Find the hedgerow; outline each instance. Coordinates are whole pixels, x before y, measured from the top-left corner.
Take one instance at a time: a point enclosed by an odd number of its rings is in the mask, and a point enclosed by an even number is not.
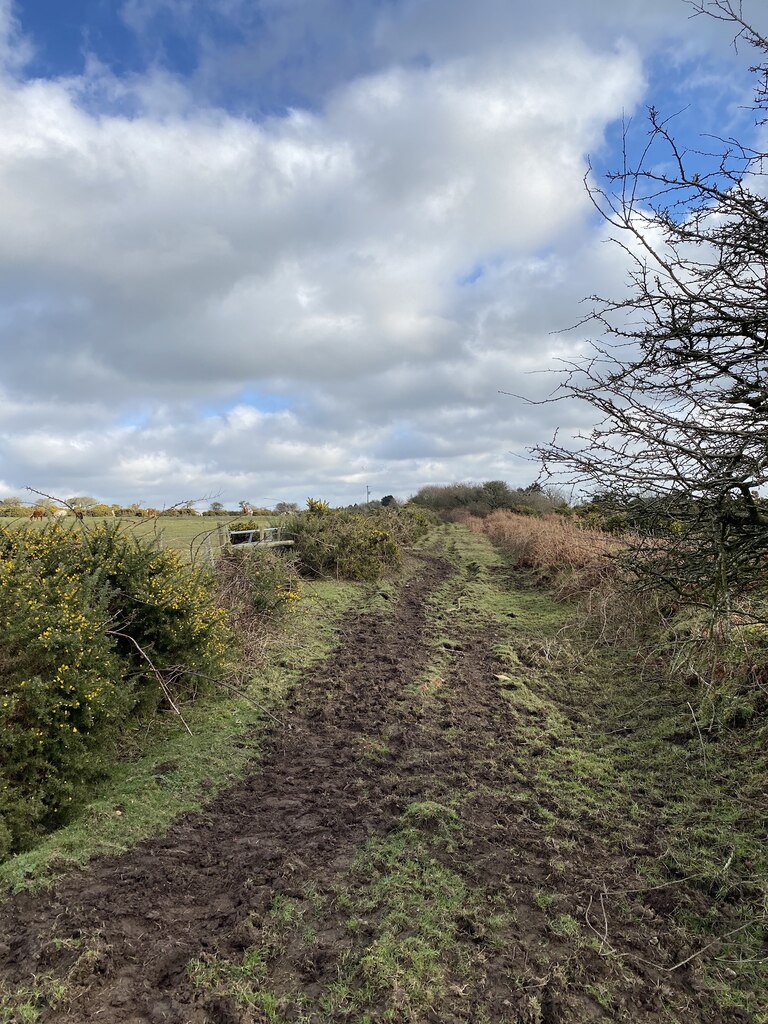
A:
[[[86,529],[53,523],[42,529],[0,529],[0,855],[28,845],[37,835],[67,819],[113,750],[119,731],[132,716],[158,708],[172,690],[175,700],[186,699],[196,690],[200,675],[211,675],[221,666],[228,644],[226,613],[215,605],[211,584],[203,574],[181,563],[176,553],[117,524],[100,524]]]

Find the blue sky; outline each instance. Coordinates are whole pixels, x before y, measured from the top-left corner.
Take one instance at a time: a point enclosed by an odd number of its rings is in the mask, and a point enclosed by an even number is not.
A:
[[[728,27],[691,14],[683,0],[544,0],[534,5],[495,0],[179,0],[0,0],[0,496],[19,493],[26,484],[50,492],[156,504],[217,497],[231,504],[322,496],[338,503],[391,492],[404,497],[426,483],[499,477],[524,486],[538,470],[519,456],[558,427],[567,435],[587,423],[588,411],[574,407],[529,407],[501,392],[542,397],[555,385],[549,370],[584,346],[583,332],[558,333],[581,317],[585,294],[621,295],[626,275],[581,182],[590,160],[598,175],[619,162],[622,125],[630,123],[630,147],[643,144],[646,106],[677,114],[675,132],[695,149],[702,133],[754,140],[748,51],[735,52]],[[754,0],[743,9],[760,27],[761,6]]]

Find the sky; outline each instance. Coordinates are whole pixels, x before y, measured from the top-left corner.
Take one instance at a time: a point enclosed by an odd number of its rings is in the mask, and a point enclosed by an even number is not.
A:
[[[588,165],[598,176],[620,164],[623,124],[642,143],[648,105],[675,115],[675,132],[695,144],[700,133],[752,138],[750,53],[734,47],[731,29],[672,0],[237,0],[0,0],[0,498],[38,491],[160,506],[190,500],[267,505],[319,496],[339,505],[391,494],[404,498],[427,484],[498,479],[523,487],[539,474],[527,447],[589,426],[590,409],[571,404],[530,404],[552,393],[560,360],[577,357],[591,336],[586,328],[568,330],[584,315],[584,296],[625,294],[626,270],[583,186]],[[743,4],[759,29],[760,2]]]

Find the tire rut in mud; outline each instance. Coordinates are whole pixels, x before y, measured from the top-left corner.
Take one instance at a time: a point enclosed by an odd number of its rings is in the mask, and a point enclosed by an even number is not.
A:
[[[298,877],[322,885],[348,866],[356,849],[373,833],[383,832],[400,814],[402,795],[379,785],[380,768],[364,757],[363,742],[384,732],[401,689],[421,671],[429,654],[423,643],[425,598],[450,573],[447,563],[424,556],[421,570],[404,589],[390,616],[353,615],[344,620],[340,647],[327,663],[315,669],[290,699],[284,714],[286,727],[276,731],[258,771],[218,796],[201,813],[178,820],[164,838],[148,841],[125,855],[97,862],[83,873],[66,877],[43,896],[20,895],[3,905],[0,929],[0,981],[10,986],[28,985],[42,972],[66,977],[75,997],[66,1010],[51,1011],[45,1020],[132,1022],[201,1022],[213,1019],[190,986],[187,962],[207,951],[231,952],[247,945],[248,921],[266,909],[274,892],[293,887]],[[83,978],[75,947],[85,938],[94,951]]]

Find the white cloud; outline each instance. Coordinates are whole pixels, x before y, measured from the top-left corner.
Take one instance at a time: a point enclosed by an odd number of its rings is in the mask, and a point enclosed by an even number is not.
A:
[[[528,482],[533,470],[510,456],[551,428],[552,408],[532,409],[498,393],[499,389],[545,395],[551,382],[526,375],[580,342],[578,336],[557,340],[550,334],[578,318],[577,301],[600,281],[612,288],[618,265],[598,246],[582,181],[587,152],[601,149],[606,125],[637,104],[645,89],[639,54],[627,44],[594,46],[578,40],[573,23],[542,39],[532,23],[501,45],[509,11],[488,2],[494,20],[475,31],[462,3],[442,5],[432,61],[420,66],[393,59],[405,36],[413,49],[435,13],[428,2],[415,0],[375,25],[383,67],[328,87],[321,107],[258,120],[197,104],[194,89],[163,70],[119,80],[93,58],[82,77],[64,80],[0,79],[0,378],[7,400],[0,408],[0,445],[3,479],[124,500],[137,496],[154,503],[221,491],[228,500],[302,498],[313,492],[339,500],[358,493],[361,481],[403,494],[430,479],[501,476]],[[155,7],[132,0],[122,14],[138,31]],[[0,7],[0,39],[14,39],[8,3]],[[270,412],[272,393],[289,408]],[[609,11],[593,0],[592,17]]]

